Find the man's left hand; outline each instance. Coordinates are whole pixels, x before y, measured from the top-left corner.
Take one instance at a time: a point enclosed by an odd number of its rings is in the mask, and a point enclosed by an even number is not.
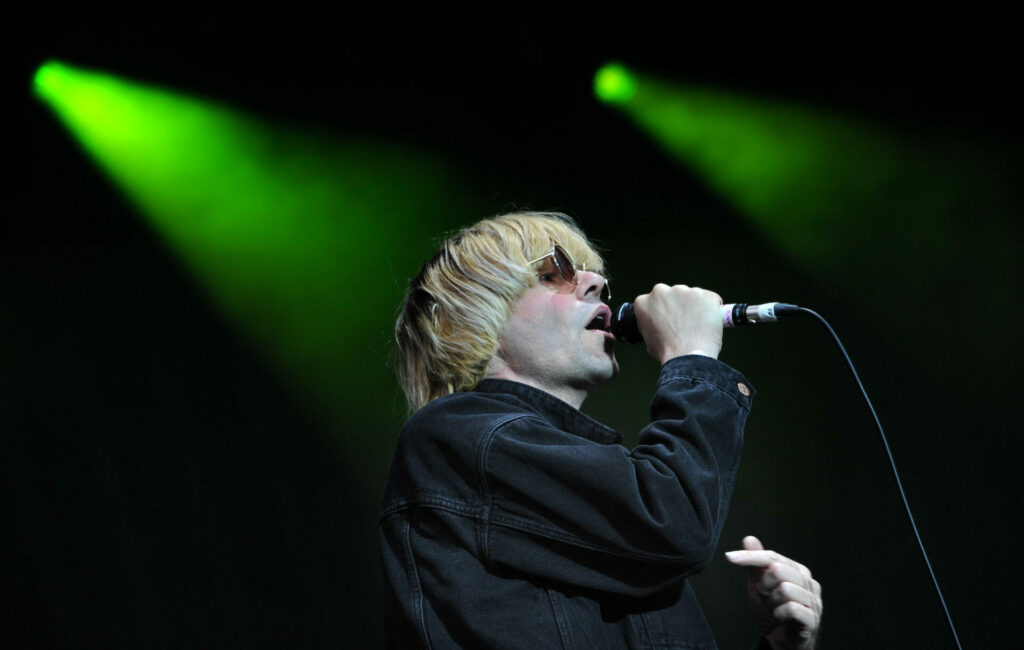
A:
[[[759,626],[763,635],[775,650],[810,650],[814,648],[822,611],[821,587],[805,566],[773,551],[765,550],[757,537],[749,536],[743,539],[743,549],[726,553],[727,559],[734,564],[747,567],[748,573],[748,595]]]

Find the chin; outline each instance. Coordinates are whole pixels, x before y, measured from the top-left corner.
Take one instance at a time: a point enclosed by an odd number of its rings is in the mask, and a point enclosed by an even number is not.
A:
[[[603,367],[600,372],[600,379],[598,383],[601,384],[608,382],[618,376],[620,370],[618,362],[612,357],[609,364]]]
[[[615,378],[619,373],[619,365],[614,353],[614,338],[606,342],[605,350],[611,365],[610,373],[608,377],[608,380]]]

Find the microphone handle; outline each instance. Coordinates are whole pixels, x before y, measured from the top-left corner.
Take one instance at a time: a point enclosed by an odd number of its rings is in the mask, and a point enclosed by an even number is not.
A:
[[[753,305],[742,303],[724,304],[720,306],[724,327],[736,327],[746,325],[752,325],[765,322],[776,322],[781,319],[793,315],[799,311],[799,307],[788,303],[771,302]]]
[[[775,322],[798,312],[800,307],[787,303],[771,302],[759,304],[735,303],[723,304],[720,308],[724,327],[730,328],[767,322]],[[613,314],[612,332],[617,339],[629,343],[638,343],[644,340],[638,328],[633,304],[628,302],[621,305]]]

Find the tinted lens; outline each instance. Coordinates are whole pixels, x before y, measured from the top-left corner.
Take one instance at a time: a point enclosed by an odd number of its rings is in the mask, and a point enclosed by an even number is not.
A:
[[[554,245],[553,257],[555,264],[563,278],[574,285],[576,284],[575,278],[576,272],[573,262],[566,252],[559,245]]]

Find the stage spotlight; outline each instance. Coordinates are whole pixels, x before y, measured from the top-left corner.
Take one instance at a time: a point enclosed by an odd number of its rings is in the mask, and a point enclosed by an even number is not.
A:
[[[600,68],[595,75],[594,82],[594,92],[599,99],[608,103],[625,103],[630,101],[635,95],[637,91],[637,82],[631,71],[620,63],[608,63]]]

